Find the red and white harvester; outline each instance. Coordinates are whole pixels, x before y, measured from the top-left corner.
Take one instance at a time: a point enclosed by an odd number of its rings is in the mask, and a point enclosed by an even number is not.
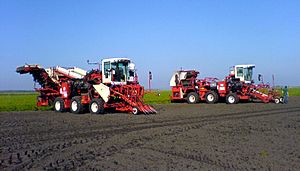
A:
[[[273,102],[275,103],[279,103],[283,100],[279,93],[277,92],[268,85],[265,84],[255,85],[252,79],[254,65],[237,65],[230,68],[230,72],[229,76],[226,76],[224,80],[220,81],[219,79],[215,78],[211,78],[197,79],[199,72],[194,70],[181,70],[174,73],[170,81],[170,85],[172,88],[172,92],[171,101],[179,101],[186,100],[189,104],[198,103],[200,100],[209,103],[214,103],[218,102],[220,98],[225,99],[227,104],[235,104],[242,100],[246,101],[249,100],[258,99],[265,103]],[[268,93],[267,94],[260,92],[261,88],[268,89]]]
[[[110,58],[108,59],[103,59],[101,63],[102,67],[96,70],[92,70],[88,72],[82,69],[75,67],[70,68],[58,67],[60,66],[45,69],[37,65],[25,65],[17,68],[16,71],[21,74],[31,73],[35,81],[40,84],[41,88],[35,88],[40,94],[37,99],[37,106],[53,106],[55,111],[62,112],[69,110],[73,113],[82,113],[89,109],[90,113],[97,114],[102,114],[107,110],[113,110],[125,112],[130,112],[134,114],[143,113],[148,114],[153,113],[157,113],[155,109],[149,105],[144,104],[142,100],[144,93],[144,87],[138,83],[134,62],[133,64],[129,58]]]

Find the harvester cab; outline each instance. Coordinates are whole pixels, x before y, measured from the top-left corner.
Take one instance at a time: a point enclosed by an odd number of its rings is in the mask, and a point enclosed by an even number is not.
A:
[[[135,64],[130,61],[130,59],[126,58],[110,58],[108,59],[103,59],[102,62],[102,73],[103,83],[105,84],[122,85],[120,84],[125,85],[129,82],[134,82],[135,80]]]
[[[234,76],[234,78],[238,79],[242,82],[243,82],[247,84],[251,84],[253,80],[252,78],[253,74],[253,68],[255,68],[255,65],[251,64],[247,64],[249,65],[236,65],[230,68],[230,75],[233,76]]]

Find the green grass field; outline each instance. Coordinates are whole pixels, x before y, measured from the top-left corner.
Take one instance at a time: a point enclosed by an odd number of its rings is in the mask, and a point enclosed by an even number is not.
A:
[[[170,103],[170,101],[171,91],[169,90],[164,90],[162,91],[154,91],[145,93],[144,98],[144,102],[148,104],[165,104]]]
[[[36,110],[48,110],[51,108],[49,107],[39,107],[39,109],[36,105],[36,99],[38,95],[38,93],[32,92],[11,92],[7,93],[0,93],[0,112],[3,111],[17,111]]]
[[[36,103],[36,99],[38,95],[38,93],[32,92],[6,92],[4,93],[0,93],[0,112],[3,111],[16,111],[37,110],[47,110],[51,109],[49,107],[37,108]],[[162,91],[157,91],[147,92],[144,96],[144,102],[148,104],[166,104],[170,103],[171,90],[164,90]],[[300,87],[296,87],[298,88],[289,88],[289,95],[292,96],[300,96]]]
[[[292,96],[300,96],[300,88],[298,87],[296,88],[289,88],[289,95]]]
[[[36,93],[12,93],[6,94],[2,93],[4,94],[0,94],[0,111],[15,111],[32,110],[36,110],[36,98],[38,94]]]

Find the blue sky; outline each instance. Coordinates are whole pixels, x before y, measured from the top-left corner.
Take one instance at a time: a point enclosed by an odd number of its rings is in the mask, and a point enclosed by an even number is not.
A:
[[[209,0],[205,1],[197,0],[122,0],[93,1],[65,0],[50,0],[40,1],[22,0],[18,1],[10,0],[0,0],[0,57],[1,61],[0,78],[0,90],[18,90],[22,89],[29,90],[33,88],[32,76],[19,75],[15,72],[15,68],[26,63],[37,63],[46,67],[59,65],[64,66],[76,66],[91,70],[94,66],[87,65],[86,60],[97,61],[107,57],[129,57],[136,63],[141,83],[147,87],[147,74],[150,69],[153,74],[153,88],[169,89],[169,80],[173,72],[181,68],[188,69],[196,69],[200,71],[200,77],[212,76],[220,78],[224,78],[229,72],[229,67],[236,64],[256,64],[255,77],[259,73],[264,74],[264,79],[270,81],[274,73],[276,84],[293,86],[300,85],[300,1],[286,0],[279,1],[275,0],[251,0],[247,1],[235,0]]]

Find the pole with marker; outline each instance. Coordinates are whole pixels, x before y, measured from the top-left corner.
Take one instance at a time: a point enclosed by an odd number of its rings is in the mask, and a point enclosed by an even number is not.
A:
[[[149,91],[151,91],[151,83],[152,77],[152,73],[153,72],[149,71],[148,82],[148,87],[149,85],[148,89],[149,87]]]
[[[273,88],[275,88],[275,81],[274,74],[272,74],[272,80]]]

